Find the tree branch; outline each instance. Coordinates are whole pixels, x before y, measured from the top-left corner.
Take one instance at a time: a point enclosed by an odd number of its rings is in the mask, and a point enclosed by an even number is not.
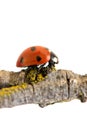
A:
[[[82,103],[83,102],[86,102],[87,96],[87,75],[83,75],[83,76],[76,74],[71,71],[65,70],[57,70],[52,72],[46,76],[47,77],[43,80],[37,83],[31,84],[25,82],[25,71],[23,70],[19,72],[14,72],[6,71],[2,70],[1,72],[0,70],[0,108],[5,107],[11,107],[19,105],[32,103],[37,104],[38,104],[42,107],[44,107],[50,104],[52,104],[58,102],[69,101],[75,99],[80,99]]]

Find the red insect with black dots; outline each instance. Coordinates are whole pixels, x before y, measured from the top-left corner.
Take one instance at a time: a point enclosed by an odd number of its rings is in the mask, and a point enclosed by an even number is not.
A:
[[[48,63],[49,66],[55,66],[55,64],[58,64],[58,58],[53,52],[49,51],[50,50],[45,47],[41,46],[33,46],[31,47],[30,47],[24,50],[19,57],[16,64],[17,67],[25,67],[38,66],[42,67],[46,65]]]

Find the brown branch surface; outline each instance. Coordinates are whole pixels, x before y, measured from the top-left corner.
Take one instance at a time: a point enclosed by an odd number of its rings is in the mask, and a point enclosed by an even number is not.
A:
[[[57,70],[48,74],[46,78],[43,80],[37,83],[30,85],[32,84],[25,83],[24,76],[25,78],[25,71],[15,72],[13,72],[1,70],[0,73],[0,108],[5,107],[11,107],[19,105],[32,103],[37,104],[38,104],[42,107],[44,107],[50,104],[52,104],[58,102],[69,101],[75,99],[79,99],[82,101],[80,102],[85,102],[87,98],[87,75],[83,75],[83,76],[76,74],[71,71],[67,70]]]

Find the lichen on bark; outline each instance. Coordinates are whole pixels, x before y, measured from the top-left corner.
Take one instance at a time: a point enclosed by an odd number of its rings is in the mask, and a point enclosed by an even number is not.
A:
[[[27,82],[26,72],[26,70],[22,70],[19,72],[13,72],[1,70],[0,73],[0,108],[5,107],[11,107],[19,105],[32,103],[37,104],[39,104],[39,106],[44,107],[50,104],[56,103],[59,102],[70,101],[74,99],[78,99],[82,101],[80,102],[86,102],[87,98],[87,75],[80,75],[68,70],[56,70],[51,72],[51,71],[43,78],[40,77],[44,77],[39,73],[39,75],[41,80],[37,82],[31,83]]]

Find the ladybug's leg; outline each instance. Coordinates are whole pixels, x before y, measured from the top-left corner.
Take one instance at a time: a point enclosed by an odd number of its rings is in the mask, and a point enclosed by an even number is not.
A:
[[[40,66],[38,69],[38,73],[40,74],[44,77],[49,73],[51,72],[51,68],[48,66],[49,62],[46,63],[41,65]]]
[[[36,69],[37,71],[37,68],[38,70],[37,65],[32,65],[34,66],[28,66],[28,68],[26,70],[26,74],[30,72],[31,70],[35,70]]]
[[[45,68],[45,64],[42,64],[37,66],[38,70],[41,70],[44,66]]]

